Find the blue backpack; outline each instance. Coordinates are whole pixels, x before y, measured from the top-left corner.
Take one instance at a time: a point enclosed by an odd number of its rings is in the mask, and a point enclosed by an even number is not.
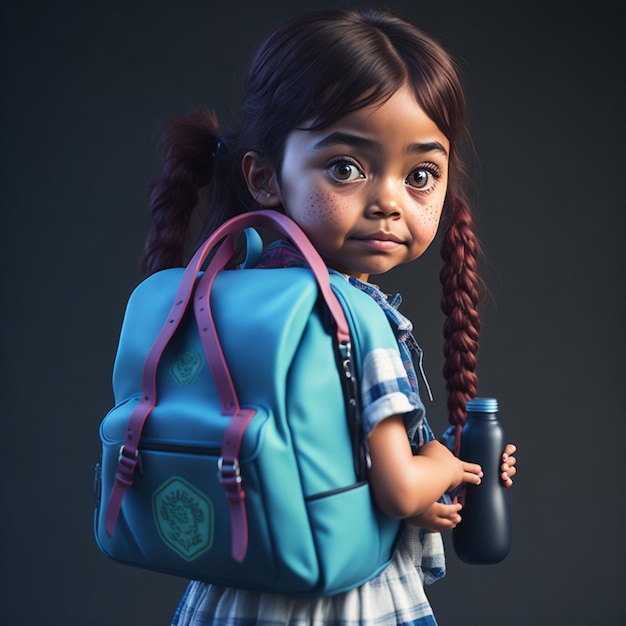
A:
[[[359,414],[359,368],[363,355],[373,348],[397,348],[395,337],[380,307],[367,295],[351,286],[343,276],[329,271],[302,231],[287,217],[271,210],[238,215],[218,229],[200,248],[187,267],[163,270],[144,280],[131,295],[124,318],[113,374],[115,405],[100,424],[102,458],[96,469],[95,537],[101,552],[121,563],[227,586],[301,596],[333,595],[357,587],[382,572],[392,559],[402,522],[383,515],[373,503],[367,478],[368,461]],[[270,228],[291,239],[312,266],[277,269],[223,269],[234,254],[236,234],[253,227]],[[200,270],[212,253],[207,270]]]

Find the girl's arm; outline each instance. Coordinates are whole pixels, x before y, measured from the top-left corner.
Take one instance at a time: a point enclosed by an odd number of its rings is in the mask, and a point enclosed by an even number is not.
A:
[[[407,523],[436,531],[440,531],[452,529],[456,527],[463,517],[460,514],[462,507],[457,498],[450,504],[443,504],[439,502],[434,503],[422,513],[407,520]],[[508,488],[513,484],[512,477],[517,473],[516,464],[516,459],[514,455],[516,448],[514,444],[507,444],[502,456],[501,473],[501,478],[504,486]]]
[[[393,517],[405,518],[418,515],[427,509],[440,498],[442,494],[464,483],[479,484],[482,476],[482,471],[479,465],[462,461],[456,457],[443,445],[436,441],[429,442],[420,448],[417,455],[413,455],[407,436],[402,415],[383,419],[374,429],[368,439],[372,466],[370,472],[370,482],[374,499],[378,507],[386,514]]]

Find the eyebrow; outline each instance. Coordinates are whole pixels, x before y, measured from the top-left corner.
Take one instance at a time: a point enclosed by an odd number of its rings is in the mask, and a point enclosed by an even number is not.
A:
[[[339,131],[330,134],[314,144],[313,149],[319,149],[329,146],[341,144],[374,152],[378,152],[382,151],[382,145],[377,141],[356,135]],[[436,140],[431,142],[417,143],[408,144],[403,151],[409,154],[422,154],[434,151],[440,152],[447,157],[448,153],[442,144]]]

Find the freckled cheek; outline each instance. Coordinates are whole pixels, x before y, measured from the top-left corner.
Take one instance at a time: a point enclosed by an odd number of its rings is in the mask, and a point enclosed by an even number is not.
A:
[[[420,238],[430,242],[435,236],[439,225],[442,212],[442,202],[433,202],[433,203],[422,206],[419,212],[416,213],[415,218],[415,222]]]
[[[337,197],[332,194],[323,192],[313,192],[305,201],[299,212],[301,217],[300,224],[303,227],[308,227],[314,230],[319,230],[329,228],[340,223],[342,211],[341,201]]]

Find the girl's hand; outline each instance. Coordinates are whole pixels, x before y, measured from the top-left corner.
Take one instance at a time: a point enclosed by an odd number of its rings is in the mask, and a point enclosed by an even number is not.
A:
[[[434,503],[422,513],[414,517],[406,518],[406,522],[412,525],[421,527],[431,531],[438,531],[450,530],[456,527],[461,520],[461,516],[459,512],[462,506],[455,497],[453,504],[444,504],[437,502]]]
[[[516,446],[512,444],[507,444],[507,445],[502,456],[501,477],[503,483],[506,488],[511,487],[513,483],[512,477],[517,473],[516,462],[516,457],[512,455],[516,452]]]
[[[471,463],[463,461],[454,456],[448,448],[434,439],[420,447],[417,454],[423,456],[430,458],[440,463],[447,465],[453,473],[453,480],[445,491],[450,491],[466,483],[477,485],[480,484],[483,474],[481,466],[475,463]]]
[[[404,519],[425,513],[444,493],[464,483],[480,484],[483,474],[480,464],[462,462],[445,446],[434,439],[420,447],[414,456],[408,439],[403,416],[399,415],[383,419],[373,430],[368,438],[371,461],[369,479],[374,500],[379,509],[388,516]]]

